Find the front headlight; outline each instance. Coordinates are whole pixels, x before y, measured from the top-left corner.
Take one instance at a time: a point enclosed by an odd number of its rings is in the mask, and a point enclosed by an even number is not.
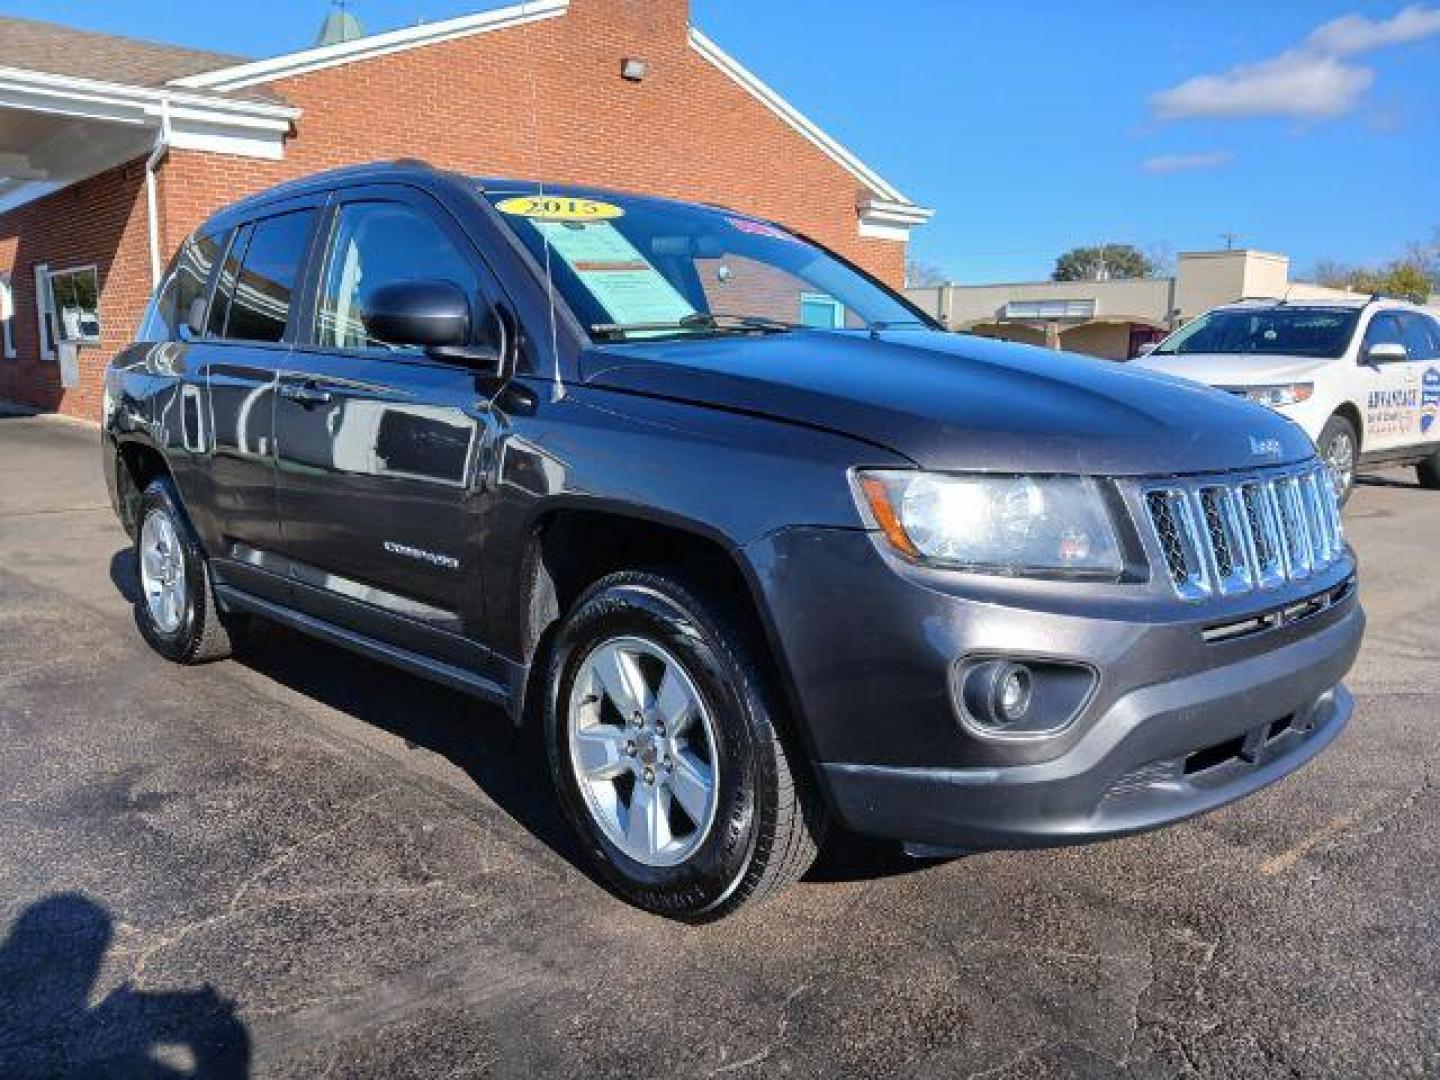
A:
[[[1110,516],[1095,481],[1084,478],[937,474],[896,469],[858,472],[861,508],[900,553],[919,562],[980,572],[1020,575],[1072,574],[1117,577],[1124,564]]]
[[[1231,392],[1242,396],[1251,401],[1274,408],[1297,404],[1308,400],[1314,393],[1314,384],[1307,382],[1298,383],[1252,386],[1228,388]]]

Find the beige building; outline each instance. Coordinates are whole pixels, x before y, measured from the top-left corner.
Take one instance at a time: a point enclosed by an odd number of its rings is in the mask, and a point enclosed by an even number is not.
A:
[[[1246,249],[1180,253],[1175,276],[1161,278],[966,285],[955,283],[907,289],[907,296],[950,329],[1114,359],[1134,358],[1142,344],[1158,340],[1180,325],[1215,306],[1247,297],[1286,297],[1293,300],[1344,297],[1358,294],[1289,279],[1289,258],[1283,255]]]

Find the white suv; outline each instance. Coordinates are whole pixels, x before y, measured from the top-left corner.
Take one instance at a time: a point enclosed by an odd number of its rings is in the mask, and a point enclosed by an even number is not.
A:
[[[1302,426],[1332,469],[1341,501],[1348,498],[1358,464],[1415,465],[1422,486],[1440,489],[1440,322],[1435,311],[1401,301],[1376,299],[1315,301],[1247,300],[1216,308],[1179,329],[1136,362],[1143,367],[1189,378],[1265,404]]]

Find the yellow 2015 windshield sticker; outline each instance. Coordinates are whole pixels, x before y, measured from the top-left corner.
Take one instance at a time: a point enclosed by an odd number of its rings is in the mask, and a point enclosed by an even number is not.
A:
[[[506,199],[496,204],[498,210],[503,214],[547,221],[593,221],[624,217],[624,209],[611,203],[581,198],[541,195],[528,195]]]

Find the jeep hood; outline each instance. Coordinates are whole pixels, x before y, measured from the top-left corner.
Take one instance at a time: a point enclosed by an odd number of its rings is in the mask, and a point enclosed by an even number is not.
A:
[[[1263,407],[1201,385],[1111,362],[969,336],[930,331],[882,333],[797,331],[781,334],[625,343],[594,348],[581,357],[581,378],[588,386],[659,397],[792,422],[847,435],[901,454],[923,467],[946,470],[1024,471],[1113,475],[1152,475],[1225,470],[1300,461],[1314,454],[1312,443],[1299,427]]]
[[[1335,363],[1335,359],[1277,355],[1196,354],[1170,355],[1151,354],[1133,362],[1138,367],[1196,381],[1211,386],[1233,387],[1271,385],[1314,380],[1320,370]]]

